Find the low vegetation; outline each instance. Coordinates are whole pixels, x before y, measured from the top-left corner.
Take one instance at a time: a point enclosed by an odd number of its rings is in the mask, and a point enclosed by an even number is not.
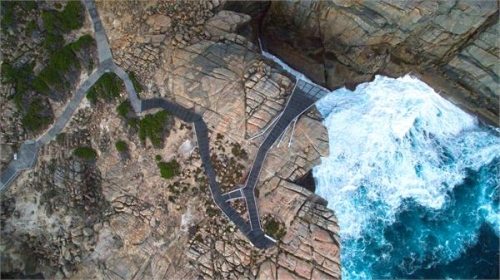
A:
[[[36,1],[0,1],[0,5],[1,19],[0,25],[3,32],[16,24],[22,20],[19,19],[24,19],[29,12],[37,8],[38,4]]]
[[[163,137],[162,137],[167,125],[168,114],[166,110],[162,110],[154,114],[148,114],[138,122],[139,137],[144,143],[148,138],[152,145],[157,148],[160,148],[163,143]]]
[[[267,218],[264,223],[264,231],[275,239],[278,240],[282,239],[285,235],[286,234],[286,230],[284,224],[276,220],[275,218],[271,217],[267,217]]]
[[[31,131],[37,131],[42,129],[49,125],[52,122],[53,118],[51,114],[45,110],[42,99],[38,99],[32,100],[24,114],[21,120],[23,127]]]
[[[169,179],[174,177],[180,174],[180,166],[176,160],[172,160],[168,162],[165,162],[161,161],[157,163],[158,168],[159,166],[161,176],[162,178]]]
[[[233,143],[232,146],[231,151],[232,153],[236,158],[244,160],[248,160],[248,156],[247,152],[243,149],[239,143]]]
[[[90,147],[78,147],[73,150],[73,155],[81,159],[88,160],[95,160],[97,157],[97,152],[93,149]]]
[[[42,17],[44,25],[45,30],[49,33],[55,34],[66,33],[72,30],[78,29],[82,27],[84,22],[84,8],[83,4],[79,1],[68,1],[66,5],[62,11],[52,10],[46,10],[42,12]]]
[[[27,63],[16,67],[8,61],[4,61],[1,66],[2,76],[2,82],[14,84],[14,92],[12,99],[22,114],[22,121],[24,128],[30,131],[37,132],[43,128],[52,121],[52,114],[48,112],[51,108],[44,106],[43,99],[48,97],[51,89],[62,91],[69,91],[69,85],[64,75],[71,70],[80,68],[80,63],[75,53],[88,46],[93,43],[93,39],[89,34],[81,37],[76,41],[65,46],[63,48],[53,52],[50,57],[46,67],[41,70],[37,77],[33,72],[34,63]]]
[[[36,1],[1,1],[0,14],[3,43],[6,53],[11,53],[10,49],[20,47],[16,45],[16,39],[23,35],[28,37],[26,43],[31,47],[19,58],[4,59],[1,65],[1,82],[12,84],[14,90],[10,96],[18,109],[24,129],[31,132],[39,132],[52,122],[53,114],[48,102],[48,98],[56,98],[58,101],[71,90],[70,86],[77,77],[82,63],[81,58],[86,60],[89,58],[88,51],[83,49],[93,45],[94,39],[89,35],[82,36],[74,42],[66,44],[65,39],[67,33],[81,28],[85,20],[85,9],[81,1],[68,1],[62,4],[54,5],[57,9],[46,9],[49,5],[42,5]],[[34,66],[38,64],[44,66],[39,72],[34,71]],[[34,34],[39,34],[35,37],[31,38]],[[90,64],[85,60],[86,65]],[[41,41],[38,36],[42,36]]]
[[[139,81],[138,81],[136,76],[134,72],[129,72],[128,74],[131,81],[137,94],[138,94],[143,91],[143,87]]]
[[[90,101],[93,104],[97,103],[98,100],[102,99],[107,101],[111,101],[116,98],[118,98],[123,88],[123,85],[120,78],[116,74],[112,73],[104,73],[99,79],[89,90],[86,96]]]
[[[122,153],[128,151],[128,146],[126,142],[122,140],[118,140],[115,144],[115,146],[118,152]]]
[[[126,100],[122,102],[117,106],[116,110],[119,116],[124,117],[122,118],[126,118],[128,117],[128,113],[130,112],[132,108],[130,103],[129,100]]]

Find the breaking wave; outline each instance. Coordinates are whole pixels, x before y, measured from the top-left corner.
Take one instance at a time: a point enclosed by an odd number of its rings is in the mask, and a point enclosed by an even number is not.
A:
[[[433,277],[485,278],[498,275],[498,245],[499,225],[498,196],[500,153],[500,143],[499,130],[479,124],[476,118],[464,112],[440,96],[431,88],[417,79],[407,76],[397,79],[378,76],[374,81],[360,85],[354,92],[344,89],[334,91],[318,102],[317,107],[324,117],[329,136],[330,154],[313,170],[317,192],[329,201],[328,206],[335,211],[340,224],[342,245],[341,258],[344,279],[358,278]],[[477,262],[483,263],[483,272],[480,266],[470,270],[445,266],[475,251],[481,238],[491,241],[488,249],[491,255],[477,254]]]

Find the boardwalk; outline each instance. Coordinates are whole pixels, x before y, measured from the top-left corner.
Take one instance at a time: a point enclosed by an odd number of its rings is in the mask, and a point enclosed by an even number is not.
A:
[[[201,159],[208,179],[210,192],[215,203],[225,216],[234,223],[239,230],[244,234],[255,247],[262,249],[268,248],[274,245],[275,241],[264,233],[260,220],[255,194],[255,190],[262,167],[268,152],[275,142],[284,132],[288,126],[308,109],[319,99],[328,93],[313,85],[301,80],[298,81],[284,109],[276,120],[265,130],[267,134],[256,155],[245,185],[239,189],[223,194],[216,178],[216,174],[211,162],[208,132],[208,128],[201,115],[179,105],[161,98],[156,98],[145,100],[140,100],[127,73],[113,62],[111,50],[94,3],[90,0],[84,0],[84,4],[91,17],[94,27],[99,59],[99,67],[77,89],[75,94],[68,103],[64,111],[57,119],[53,126],[37,140],[27,141],[20,146],[18,159],[11,161],[0,177],[0,192],[4,191],[22,171],[33,167],[40,147],[54,139],[63,129],[70,120],[87,91],[105,72],[113,72],[123,81],[134,111],[138,113],[160,108],[166,110],[171,114],[183,121],[194,124]],[[249,218],[249,222],[245,221],[241,216],[228,202],[237,199],[245,199]]]

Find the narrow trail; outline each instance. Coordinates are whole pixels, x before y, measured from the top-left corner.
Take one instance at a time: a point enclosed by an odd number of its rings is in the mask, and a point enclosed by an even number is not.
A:
[[[231,220],[256,248],[265,249],[273,246],[276,241],[264,233],[261,225],[255,193],[255,189],[264,162],[269,150],[290,124],[328,92],[303,80],[298,81],[284,109],[275,122],[268,127],[269,131],[265,139],[260,146],[247,179],[245,186],[238,190],[223,194],[216,178],[216,174],[211,162],[208,132],[208,128],[201,115],[179,105],[162,98],[154,98],[146,100],[140,100],[127,73],[113,62],[112,53],[102,24],[93,0],[82,0],[91,18],[94,28],[99,60],[99,65],[77,89],[75,95],[71,98],[63,112],[57,119],[53,126],[37,139],[25,141],[20,147],[17,160],[12,160],[0,176],[0,193],[4,192],[23,170],[30,169],[34,166],[40,148],[54,139],[64,128],[72,117],[86,93],[99,79],[104,73],[113,72],[123,81],[132,107],[137,114],[158,108],[165,109],[171,114],[185,122],[194,124],[200,155],[209,183],[209,187],[214,202],[227,218]],[[228,202],[235,199],[245,199],[250,222],[245,221],[241,216]]]

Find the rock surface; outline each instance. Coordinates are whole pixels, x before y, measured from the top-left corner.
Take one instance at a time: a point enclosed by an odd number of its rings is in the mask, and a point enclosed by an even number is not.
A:
[[[419,1],[407,1],[397,2],[389,0],[375,1],[355,1],[336,0],[332,1],[282,1],[272,2],[262,25],[262,36],[265,47],[282,58],[293,67],[302,71],[315,81],[332,89],[344,86],[352,88],[358,84],[373,79],[375,74],[382,74],[394,77],[410,73],[414,74],[463,108],[477,114],[485,120],[499,125],[499,80],[500,70],[498,66],[499,52],[498,46],[499,14],[497,1],[478,1],[458,0],[437,2]]]
[[[337,221],[333,213],[325,207],[325,201],[307,190],[291,182],[304,175],[328,152],[327,133],[313,109],[299,119],[293,130],[286,132],[281,144],[272,149],[265,163],[258,189],[258,202],[265,231],[279,240],[276,247],[263,251],[255,249],[223,215],[213,203],[196,146],[196,139],[192,126],[170,118],[163,146],[155,149],[150,143],[140,141],[137,131],[116,113],[116,106],[127,97],[123,91],[118,101],[91,105],[84,102],[65,130],[63,135],[42,149],[35,169],[24,173],[3,196],[1,214],[1,238],[2,271],[29,274],[42,273],[47,278],[193,279],[197,278],[226,279],[334,279],[340,277],[340,250]],[[226,191],[236,188],[244,182],[266,128],[282,109],[295,81],[260,55],[256,46],[235,32],[249,22],[249,17],[244,14],[221,10],[222,4],[213,0],[197,2],[143,2],[139,5],[109,1],[97,3],[116,60],[126,69],[135,72],[144,89],[139,95],[143,98],[160,96],[196,110],[202,115],[209,128],[213,162],[222,188]],[[179,163],[179,175],[169,179],[161,178],[157,162],[175,160]],[[82,161],[72,156],[72,149],[83,145],[93,147],[99,155],[95,161]],[[126,153],[117,152],[113,144],[118,140],[124,140],[128,147]],[[230,202],[243,214],[246,206],[243,200]]]

